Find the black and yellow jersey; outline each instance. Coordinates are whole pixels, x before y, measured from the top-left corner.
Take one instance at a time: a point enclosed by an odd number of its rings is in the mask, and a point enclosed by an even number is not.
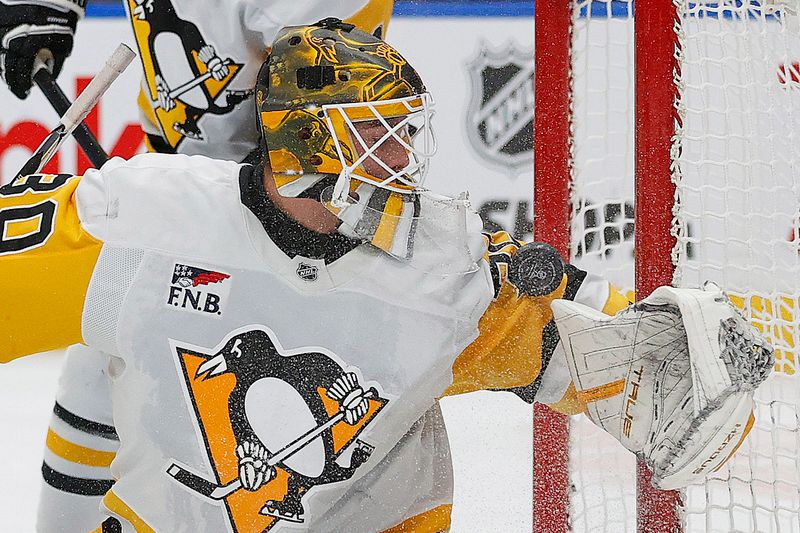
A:
[[[484,260],[489,266],[494,288],[493,300],[479,321],[480,336],[458,357],[453,366],[454,380],[445,394],[457,394],[481,390],[508,390],[529,403],[542,398],[536,397],[542,383],[543,371],[552,359],[560,341],[549,304],[553,300],[559,298],[574,300],[613,315],[629,305],[629,300],[604,279],[566,263],[561,284],[552,293],[536,297],[524,295],[509,281],[509,266],[515,255],[526,244],[503,231],[484,235],[486,246]],[[573,387],[565,385],[564,394],[557,399],[550,396],[550,406],[566,414],[575,414],[583,411],[585,406],[577,398]]]
[[[135,0],[124,0],[142,65],[143,77],[138,102],[142,127],[151,150],[164,153],[202,154],[217,158],[241,161],[256,145],[259,136],[255,125],[253,93],[258,72],[278,31],[285,26],[311,24],[327,17],[338,17],[372,34],[385,36],[393,7],[394,0],[320,0],[282,1],[228,0],[224,2],[200,2],[192,0],[150,0],[145,3]]]
[[[465,247],[443,247],[440,255],[464,253],[475,266],[453,275],[419,267],[426,250],[405,261],[337,236],[299,247],[303,234],[268,203],[250,166],[200,157],[146,154],[126,162],[116,159],[84,176],[38,175],[18,179],[0,190],[0,277],[6,304],[0,310],[2,361],[79,342],[109,355],[114,424],[121,446],[110,467],[117,484],[103,499],[105,511],[127,531],[176,531],[198,522],[211,531],[278,531],[298,521],[316,531],[380,531],[394,527],[447,528],[452,492],[451,479],[440,474],[449,468],[446,434],[436,402],[441,396],[481,389],[511,390],[531,402],[558,341],[549,305],[554,298],[571,297],[607,310],[625,303],[608,284],[569,266],[554,293],[534,298],[521,295],[508,281],[507,264],[522,244],[505,234],[464,235]],[[240,465],[260,461],[261,477],[240,479]],[[416,231],[435,234],[436,226],[421,218]],[[474,226],[477,215],[465,213],[462,228]],[[464,264],[463,257],[440,257],[444,264]]]

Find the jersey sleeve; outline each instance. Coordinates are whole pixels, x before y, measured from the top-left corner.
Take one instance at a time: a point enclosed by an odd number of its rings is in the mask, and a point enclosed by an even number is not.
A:
[[[102,244],[83,228],[78,212],[77,191],[81,177],[64,174],[38,174],[18,178],[0,189],[0,284],[2,284],[3,304],[0,308],[0,362],[7,362],[21,356],[59,348],[82,342],[81,317],[86,293]]]
[[[550,293],[536,297],[521,294],[508,280],[508,271],[512,258],[525,243],[514,238],[504,231],[485,235],[486,251],[483,260],[491,273],[494,297],[479,322],[479,336],[458,357],[453,366],[453,384],[446,390],[446,395],[458,394],[480,390],[505,390],[513,392],[524,400],[532,403],[540,383],[543,369],[547,366],[560,341],[550,306],[551,301],[558,298],[572,299],[609,313],[615,313],[628,305],[628,299],[601,278],[590,275],[574,266],[567,264],[560,285]]]

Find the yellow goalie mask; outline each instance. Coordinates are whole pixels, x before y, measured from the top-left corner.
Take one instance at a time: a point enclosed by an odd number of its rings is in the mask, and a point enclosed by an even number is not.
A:
[[[418,196],[436,146],[431,127],[434,103],[417,73],[394,48],[377,38],[337,19],[326,19],[314,25],[283,28],[276,38],[270,56],[259,72],[256,89],[256,101],[265,148],[279,193],[284,196],[310,195],[310,191],[343,221],[340,232],[369,241],[398,257],[410,256],[413,220],[419,213]]]

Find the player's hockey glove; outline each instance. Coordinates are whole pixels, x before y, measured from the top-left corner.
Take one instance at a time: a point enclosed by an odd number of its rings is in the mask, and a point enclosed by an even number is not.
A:
[[[254,491],[275,478],[277,473],[274,467],[268,465],[269,454],[265,447],[258,442],[246,440],[235,448],[239,466],[239,477],[243,488],[249,491]]]
[[[213,79],[219,81],[225,78],[229,73],[229,69],[227,65],[217,54],[213,46],[209,45],[205,45],[198,51],[198,58],[204,62]]]
[[[13,93],[20,99],[25,99],[29,93],[32,83],[34,60],[39,53],[54,76],[58,75],[66,58],[71,54],[77,21],[84,15],[85,0],[46,0],[34,2],[27,0],[0,0],[0,73]]]
[[[662,286],[644,300],[611,317],[583,305],[564,300],[554,300],[552,307],[578,397],[586,403],[589,418],[645,461],[653,472],[653,485],[665,489],[678,488],[699,480],[722,465],[731,455],[752,426],[753,393],[771,372],[774,361],[773,348],[740,315],[721,291],[714,286],[706,289],[675,289]]]
[[[337,378],[327,392],[327,396],[339,402],[340,402],[340,409],[344,414],[344,419],[347,424],[354,425],[365,416],[369,408],[368,391],[366,393],[358,382],[357,377],[354,373],[349,372],[343,374]]]

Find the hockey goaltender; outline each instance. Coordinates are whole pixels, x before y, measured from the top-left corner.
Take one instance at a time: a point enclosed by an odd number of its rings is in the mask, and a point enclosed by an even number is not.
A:
[[[0,310],[0,355],[3,361],[80,342],[109,354],[113,415],[121,446],[110,468],[117,481],[103,499],[104,521],[96,531],[259,531],[298,528],[331,532],[447,531],[452,500],[452,480],[448,441],[436,399],[478,389],[511,390],[528,402],[541,401],[565,413],[583,412],[651,466],[656,486],[673,489],[703,477],[725,462],[751,428],[753,391],[772,370],[773,350],[742,318],[719,289],[660,289],[634,306],[602,279],[565,264],[546,244],[522,244],[504,233],[484,234],[464,198],[443,198],[424,188],[423,177],[436,147],[430,122],[434,104],[418,74],[392,46],[339,20],[327,19],[315,25],[283,28],[259,74],[255,96],[263,143],[262,157],[256,164],[239,164],[196,156],[148,154],[111,162],[82,176],[36,175],[21,177],[0,189],[0,276],[5,303]]]

